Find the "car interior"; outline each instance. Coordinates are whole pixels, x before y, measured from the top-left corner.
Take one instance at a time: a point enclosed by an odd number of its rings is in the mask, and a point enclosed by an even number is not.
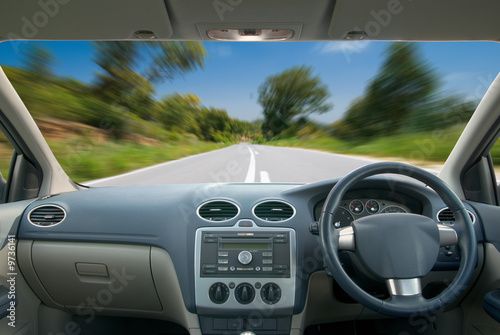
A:
[[[87,187],[73,181],[61,167],[31,115],[4,72],[0,70],[0,128],[14,148],[8,178],[1,183],[3,201],[0,208],[0,334],[48,334],[267,334],[271,335],[366,334],[500,334],[500,197],[490,151],[500,135],[500,78],[494,79],[442,168],[435,174],[405,163],[379,162],[356,169],[343,177],[308,183],[207,183],[104,187]],[[86,0],[19,0],[0,3],[0,40],[63,41],[199,41],[228,40],[240,43],[283,40],[283,44],[307,41],[342,41],[347,44],[368,41],[496,41],[500,40],[499,1],[319,0],[313,2],[304,0],[188,0]]]

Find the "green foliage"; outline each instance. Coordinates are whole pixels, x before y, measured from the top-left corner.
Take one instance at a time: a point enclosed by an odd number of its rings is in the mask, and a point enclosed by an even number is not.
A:
[[[153,118],[151,111],[154,107],[154,84],[168,80],[172,80],[178,77],[182,77],[184,73],[195,70],[199,67],[203,67],[206,50],[200,42],[160,42],[156,41],[132,42],[102,42],[93,42],[96,53],[95,61],[103,71],[98,74],[97,83],[93,90],[96,95],[104,101],[122,106],[128,110],[144,119],[148,120]]]
[[[342,121],[332,127],[336,136],[345,139],[362,139],[399,134],[412,119],[419,119],[419,114],[425,118],[438,111],[443,104],[436,97],[438,82],[433,70],[421,58],[415,44],[409,43],[395,43],[390,45],[387,51],[387,57],[378,73],[369,84],[365,94],[353,102]]]
[[[195,94],[184,94],[174,93],[176,94],[169,95],[165,97],[159,102],[157,119],[167,130],[181,130],[196,134],[199,132],[196,118],[201,106],[201,101]]]
[[[459,125],[445,130],[437,129],[431,131],[397,135],[383,137],[356,142],[348,141],[321,135],[312,137],[287,139],[277,140],[269,142],[270,145],[299,147],[303,148],[314,149],[336,153],[360,155],[374,157],[386,157],[392,160],[396,159],[406,161],[412,164],[419,164],[431,162],[444,163],[462,132],[465,125]]]
[[[323,84],[319,76],[313,76],[311,67],[301,66],[297,66],[286,70],[279,74],[269,76],[266,80],[259,88],[259,102],[263,108],[264,120],[262,126],[262,132],[268,139],[278,135],[288,129],[296,118],[303,117],[315,113],[320,114],[326,112],[332,108],[332,105],[326,102],[330,95],[327,86]]]
[[[35,43],[30,43],[21,51],[23,59],[23,68],[30,74],[30,78],[39,81],[48,79],[53,77],[53,71],[52,67],[55,62],[55,56],[46,49],[41,47]]]
[[[77,182],[83,182],[89,180],[111,176],[155,164],[221,148],[225,145],[193,140],[170,143],[170,144],[161,143],[157,145],[144,145],[123,141],[103,141],[97,142],[85,137],[72,137],[63,142],[48,140],[49,144],[65,171]]]

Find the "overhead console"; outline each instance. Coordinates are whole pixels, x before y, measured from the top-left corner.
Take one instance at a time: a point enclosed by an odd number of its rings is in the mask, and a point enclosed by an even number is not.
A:
[[[196,231],[195,252],[195,296],[197,312],[200,316],[200,321],[203,333],[208,334],[224,331],[264,330],[268,333],[280,334],[288,332],[295,302],[296,282],[296,243],[295,230],[288,228],[258,227],[252,220],[240,220],[234,227],[217,227],[201,228]]]

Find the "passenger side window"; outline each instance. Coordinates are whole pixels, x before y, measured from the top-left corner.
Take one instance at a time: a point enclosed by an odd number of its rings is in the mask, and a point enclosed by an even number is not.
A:
[[[500,139],[497,140],[497,141],[491,149],[490,152],[491,157],[495,173],[497,184],[498,185],[500,181]]]

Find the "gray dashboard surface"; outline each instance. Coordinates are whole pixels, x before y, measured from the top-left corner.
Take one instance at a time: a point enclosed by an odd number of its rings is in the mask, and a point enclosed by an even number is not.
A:
[[[260,227],[282,227],[295,229],[297,239],[297,263],[296,302],[294,313],[299,313],[305,305],[307,285],[310,274],[324,267],[319,239],[309,232],[309,225],[314,219],[313,212],[315,203],[325,199],[337,180],[329,180],[321,182],[303,185],[293,184],[199,184],[119,187],[115,188],[95,188],[57,195],[33,202],[26,209],[20,225],[18,235],[18,239],[134,244],[155,246],[164,249],[171,255],[177,274],[187,309],[195,314],[194,279],[194,250],[196,229],[203,227],[229,227],[235,225],[240,219],[251,219]],[[406,180],[383,177],[365,179],[359,186],[360,189],[380,190],[404,194],[418,199],[422,204],[422,214],[432,218],[444,205],[434,192],[421,184]],[[297,214],[291,219],[283,222],[267,222],[256,218],[251,209],[262,200],[283,200],[294,206]],[[197,214],[197,207],[206,201],[225,199],[237,204],[241,210],[236,218],[223,222],[209,222],[200,218]],[[32,209],[45,204],[58,205],[65,209],[67,216],[63,222],[50,228],[33,226],[27,219],[27,215]]]

